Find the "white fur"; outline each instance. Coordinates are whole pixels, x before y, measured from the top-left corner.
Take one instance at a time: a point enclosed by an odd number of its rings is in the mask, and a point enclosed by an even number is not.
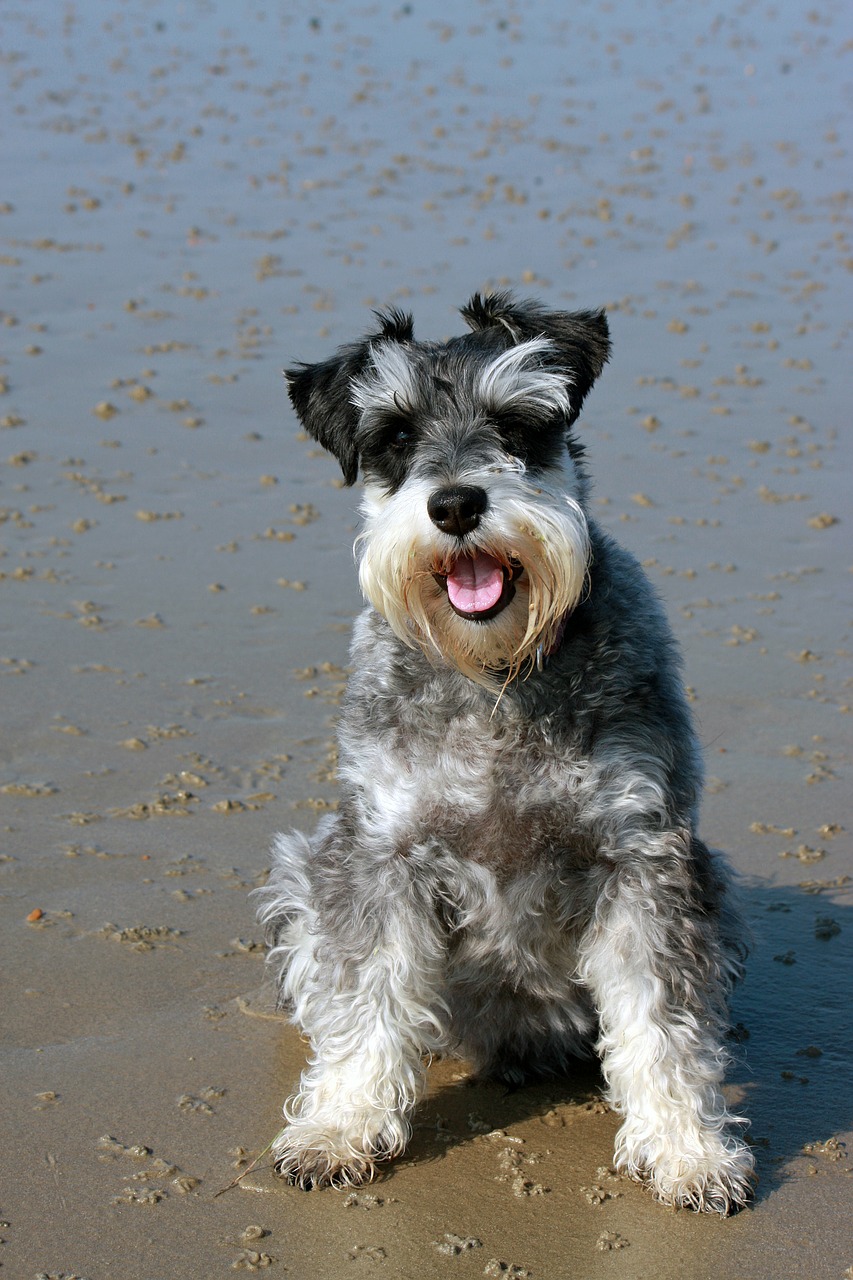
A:
[[[371,370],[352,382],[351,393],[352,403],[362,411],[379,407],[399,411],[412,411],[416,397],[414,372],[404,347],[397,342],[382,342],[371,345]]]
[[[526,405],[543,409],[547,412],[569,414],[571,407],[568,389],[571,379],[566,372],[542,368],[539,357],[554,350],[552,343],[545,338],[536,338],[510,348],[494,359],[481,374],[475,388],[475,395],[481,400],[484,410],[492,412],[510,408],[522,400]]]
[[[402,1153],[411,1132],[407,1117],[423,1092],[425,1073],[423,1055],[445,1039],[437,969],[424,949],[422,935],[407,941],[410,921],[405,914],[397,916],[366,958],[355,964],[357,978],[330,988],[329,973],[336,961],[318,956],[319,935],[317,917],[304,874],[310,847],[302,835],[277,837],[275,891],[266,914],[285,907],[293,919],[282,943],[270,952],[270,962],[280,967],[281,997],[291,1005],[293,1019],[311,1039],[314,1050],[296,1093],[283,1108],[287,1126],[274,1141],[273,1152],[278,1170],[308,1184],[315,1180],[342,1185],[371,1179],[375,1160]]]
[[[655,974],[657,958],[648,920],[650,906],[641,891],[631,894],[623,885],[617,898],[604,913],[600,928],[586,940],[578,970],[593,995],[600,1014],[601,1033],[598,1045],[611,1105],[626,1118],[616,1138],[616,1166],[636,1178],[649,1178],[652,1191],[664,1203],[725,1210],[744,1201],[754,1160],[749,1149],[731,1128],[745,1122],[728,1111],[720,1089],[726,1062],[716,1030],[701,1024],[690,1010],[674,1011],[666,984]]]
[[[435,480],[414,475],[391,496],[377,486],[368,486],[362,506],[365,526],[357,541],[360,584],[365,595],[405,643],[456,665],[470,678],[489,684],[492,671],[517,671],[532,660],[539,646],[550,647],[566,614],[574,608],[584,591],[589,553],[586,519],[577,500],[564,489],[564,473],[557,468],[552,476],[527,477],[522,463],[497,454],[489,467],[457,472],[456,483],[480,485],[488,495],[488,509],[475,531],[466,538],[466,549],[486,551],[505,561],[519,560],[526,570],[516,587],[517,598],[487,627],[454,614],[443,591],[434,581],[432,572],[450,564],[459,550],[458,540],[438,530],[427,515],[427,501],[436,487]]]

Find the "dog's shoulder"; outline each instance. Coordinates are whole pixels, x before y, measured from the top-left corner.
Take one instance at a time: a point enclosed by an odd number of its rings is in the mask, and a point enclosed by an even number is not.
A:
[[[558,659],[561,672],[580,692],[585,688],[599,696],[603,688],[609,688],[615,696],[623,697],[629,691],[650,682],[680,687],[680,654],[661,599],[639,562],[630,552],[595,524],[590,522],[591,553],[587,589],[583,599],[568,620]]]

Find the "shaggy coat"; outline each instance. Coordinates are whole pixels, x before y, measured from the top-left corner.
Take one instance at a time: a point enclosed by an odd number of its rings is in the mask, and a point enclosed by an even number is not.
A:
[[[673,640],[654,592],[638,564],[589,518],[583,451],[572,430],[583,400],[610,354],[603,312],[562,313],[497,295],[473,299],[462,312],[472,332],[443,344],[414,342],[411,318],[390,312],[375,335],[288,375],[293,405],[309,432],[339,459],[347,483],[365,476],[364,525],[358,544],[361,583],[370,603],[354,627],[349,682],[340,718],[339,807],[311,836],[279,835],[261,912],[282,1002],[311,1041],[311,1057],[274,1148],[278,1171],[303,1185],[359,1183],[407,1144],[410,1113],[423,1092],[426,1054],[464,1055],[479,1075],[514,1083],[566,1069],[577,1054],[599,1054],[610,1104],[624,1117],[616,1142],[616,1165],[646,1182],[662,1202],[728,1213],[748,1199],[753,1160],[722,1097],[726,992],[740,971],[742,948],[723,863],[696,835],[702,770]]]

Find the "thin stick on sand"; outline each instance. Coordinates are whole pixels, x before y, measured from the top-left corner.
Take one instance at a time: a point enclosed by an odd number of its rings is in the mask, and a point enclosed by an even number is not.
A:
[[[216,1192],[212,1198],[215,1199],[228,1191],[238,1185],[240,1181],[254,1170],[258,1163],[272,1148],[277,1138],[273,1138],[267,1146],[262,1150],[258,1154],[251,1162],[246,1169],[240,1173],[228,1184]]]

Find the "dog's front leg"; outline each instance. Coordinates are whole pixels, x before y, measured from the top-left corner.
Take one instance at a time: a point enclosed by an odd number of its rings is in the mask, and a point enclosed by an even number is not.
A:
[[[698,908],[681,851],[685,845],[679,833],[663,837],[642,836],[646,854],[613,874],[596,921],[586,936],[581,957],[581,974],[594,996],[600,1019],[600,1050],[611,1106],[625,1118],[616,1138],[616,1164],[636,1178],[648,1181],[657,1199],[663,1203],[728,1214],[749,1200],[754,1157],[737,1132],[738,1118],[729,1113],[720,1089],[727,1057],[722,1044],[727,965],[713,920]]]
[[[283,1001],[291,1006],[293,1021],[310,1037],[312,1053],[296,1094],[284,1105],[287,1124],[272,1145],[277,1172],[302,1186],[358,1184],[372,1179],[377,1161],[402,1153],[410,1134],[409,1115],[422,1092],[425,1076],[423,1054],[440,1045],[445,1007],[440,992],[445,947],[435,910],[407,859],[394,856],[383,865],[375,865],[362,893],[354,869],[345,900],[337,895],[334,905],[302,877],[287,876],[281,868],[300,860],[309,877],[317,871],[300,836],[278,841],[277,885],[291,885],[277,901],[288,912],[276,952],[283,958],[281,989]],[[299,879],[303,891],[293,892]]]
[[[276,1171],[303,1186],[360,1184],[373,1178],[376,1162],[402,1153],[410,1133],[408,1117],[422,1091],[425,1073],[422,1057],[428,1038],[428,1010],[417,1007],[412,982],[406,983],[392,945],[380,944],[343,989],[318,994],[302,1027],[311,1037],[312,1055],[300,1081],[298,1092],[285,1104],[284,1113],[288,1123],[273,1145]]]

